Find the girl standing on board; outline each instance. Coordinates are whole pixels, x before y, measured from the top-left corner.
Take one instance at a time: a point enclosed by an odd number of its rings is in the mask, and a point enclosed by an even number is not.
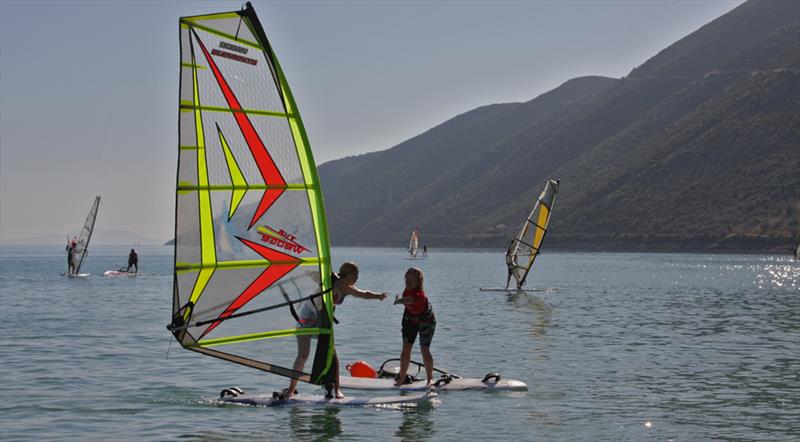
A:
[[[405,289],[401,297],[395,300],[394,304],[403,304],[405,308],[402,321],[402,331],[403,343],[400,370],[394,385],[398,387],[405,383],[406,375],[410,361],[412,348],[418,333],[420,337],[420,349],[425,367],[428,385],[432,384],[433,376],[433,358],[430,352],[430,346],[436,327],[436,319],[431,305],[424,291],[424,278],[420,269],[410,267],[405,274]]]
[[[348,295],[364,299],[375,299],[382,300],[387,297],[387,293],[379,293],[361,290],[355,286],[355,282],[358,280],[359,270],[357,266],[354,262],[346,262],[341,265],[338,275],[339,279],[334,285],[332,292],[335,305],[340,305]],[[297,336],[298,342],[298,354],[293,365],[294,370],[298,371],[302,370],[309,355],[310,351],[310,344],[311,336]],[[338,400],[345,397],[340,391],[339,378],[339,365],[338,356],[334,349],[333,361],[335,396]],[[294,394],[298,381],[297,379],[292,379],[288,388],[281,393],[281,397],[285,399],[289,398]],[[301,316],[307,317],[308,315],[303,313],[301,308]],[[307,327],[307,324],[300,324],[299,327]],[[301,317],[301,322],[306,320]],[[315,326],[315,322],[310,326]]]

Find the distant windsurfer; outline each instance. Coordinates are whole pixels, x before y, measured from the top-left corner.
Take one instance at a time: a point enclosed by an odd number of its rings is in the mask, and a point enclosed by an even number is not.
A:
[[[128,262],[126,270],[126,272],[130,272],[131,267],[135,268],[134,269],[134,273],[138,275],[138,256],[137,252],[133,249],[131,249],[128,258]]]
[[[404,384],[411,357],[411,350],[418,334],[420,338],[420,350],[425,367],[428,385],[433,382],[433,357],[430,351],[430,347],[436,326],[436,319],[431,305],[424,291],[424,277],[422,271],[416,268],[409,268],[405,275],[405,289],[401,297],[397,298],[394,303],[405,305],[402,321],[402,334],[403,342],[400,369],[394,385],[398,387]]]
[[[67,275],[73,275],[75,271],[74,259],[74,255],[75,249],[77,245],[77,240],[74,236],[71,241],[69,241],[66,247],[67,256],[68,270]]]
[[[387,293],[380,293],[362,290],[358,289],[355,285],[359,275],[358,266],[353,262],[345,262],[340,267],[338,275],[339,279],[334,285],[332,292],[334,304],[341,305],[346,297],[350,295],[358,298],[383,300],[387,297]],[[297,336],[298,344],[298,353],[292,368],[297,371],[302,371],[310,353],[310,346],[311,336]],[[302,307],[299,315],[301,323],[299,327],[312,327],[316,325],[316,311],[309,310],[306,302]],[[333,369],[334,385],[332,394],[338,399],[345,398],[340,389],[339,378],[339,363],[337,354],[334,350],[332,371]],[[289,387],[280,394],[283,399],[289,399],[294,393],[299,380],[293,378],[290,382]]]
[[[505,257],[508,270],[507,283],[506,281],[505,289],[508,290],[511,278],[513,276],[514,260],[513,252],[514,246],[514,240],[512,239],[506,252]]]

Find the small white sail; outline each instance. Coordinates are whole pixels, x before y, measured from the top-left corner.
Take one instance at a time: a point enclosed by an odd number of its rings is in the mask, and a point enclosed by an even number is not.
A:
[[[415,228],[412,232],[408,248],[408,251],[411,257],[416,257],[418,252],[419,246],[419,229]]]

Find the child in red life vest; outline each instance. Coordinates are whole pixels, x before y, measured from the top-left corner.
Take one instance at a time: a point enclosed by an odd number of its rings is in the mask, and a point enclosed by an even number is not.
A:
[[[433,382],[433,358],[430,352],[430,347],[436,326],[436,319],[431,305],[424,291],[424,278],[420,269],[410,267],[405,274],[405,289],[402,296],[395,300],[395,304],[403,304],[405,308],[402,321],[402,331],[403,343],[400,370],[395,382],[395,387],[404,384],[411,357],[411,350],[418,334],[420,338],[420,349],[427,376],[428,386]]]

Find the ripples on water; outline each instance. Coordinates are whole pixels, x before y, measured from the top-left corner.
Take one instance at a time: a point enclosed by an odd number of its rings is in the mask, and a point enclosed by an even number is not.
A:
[[[97,276],[124,261],[127,248],[97,247],[87,262],[92,278],[69,280],[58,276],[64,264],[59,248],[3,246],[0,250],[0,352],[1,372],[0,439],[74,439],[313,440],[318,438],[436,440],[485,439],[642,440],[759,439],[798,440],[800,430],[800,264],[780,256],[550,253],[541,256],[530,286],[559,288],[553,292],[513,294],[479,292],[476,288],[504,284],[505,271],[502,253],[435,251],[428,260],[404,261],[402,249],[334,249],[335,264],[353,259],[362,266],[361,288],[400,293],[404,269],[413,264],[425,272],[426,288],[436,310],[438,325],[432,348],[437,366],[477,378],[493,370],[530,384],[528,393],[443,392],[439,406],[417,410],[299,407],[273,409],[217,406],[211,400],[219,389],[236,384],[266,394],[286,384],[276,377],[197,355],[172,344],[164,326],[169,321],[171,304],[171,248],[142,248],[143,275],[135,279],[107,279]],[[400,353],[400,309],[384,302],[348,299],[338,311],[337,348],[343,365],[361,358],[375,365]]]

